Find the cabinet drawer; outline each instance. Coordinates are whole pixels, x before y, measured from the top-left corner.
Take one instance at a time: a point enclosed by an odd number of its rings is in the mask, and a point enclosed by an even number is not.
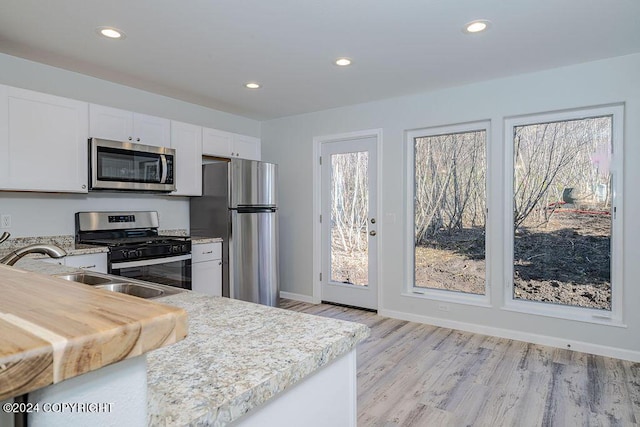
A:
[[[80,268],[92,271],[107,273],[107,253],[98,253],[94,254],[72,255],[64,258],[66,266]]]
[[[213,243],[201,244],[194,244],[192,247],[192,263],[194,263],[220,259],[222,258],[222,249],[221,247],[222,243],[218,242]]]

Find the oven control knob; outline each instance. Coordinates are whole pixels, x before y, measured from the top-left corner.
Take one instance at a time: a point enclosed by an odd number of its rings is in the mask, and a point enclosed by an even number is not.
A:
[[[184,245],[181,245],[181,248],[182,252],[186,253],[188,248],[187,249],[187,245],[186,244],[182,244]]]
[[[129,258],[136,258],[140,256],[140,251],[138,250],[133,250],[126,252],[126,257]]]

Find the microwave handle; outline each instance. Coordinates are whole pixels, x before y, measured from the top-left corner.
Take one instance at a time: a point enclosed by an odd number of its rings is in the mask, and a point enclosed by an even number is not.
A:
[[[161,161],[162,167],[162,173],[160,183],[162,184],[166,183],[168,170],[167,163],[166,155],[163,154],[159,156]]]

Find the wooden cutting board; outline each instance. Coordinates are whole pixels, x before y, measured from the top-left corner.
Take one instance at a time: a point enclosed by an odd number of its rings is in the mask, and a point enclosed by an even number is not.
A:
[[[139,356],[152,350],[172,344],[181,340],[187,335],[187,314],[183,309],[109,291],[103,290],[53,277],[25,271],[0,264],[0,400],[23,394],[76,376],[128,358]]]

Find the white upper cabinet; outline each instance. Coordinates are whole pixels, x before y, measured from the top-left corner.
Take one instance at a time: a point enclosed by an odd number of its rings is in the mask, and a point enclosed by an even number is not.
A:
[[[133,126],[133,134],[134,141],[143,144],[155,146],[166,147],[170,145],[171,131],[171,121],[167,119],[138,113],[134,113]]]
[[[203,128],[203,138],[202,147],[204,155],[208,155],[224,157],[231,157],[232,147],[232,133],[209,128]]]
[[[234,134],[233,145],[236,157],[253,160],[260,160],[261,157],[260,152],[260,139],[258,138],[242,135]]]
[[[90,137],[121,141],[126,141],[154,146],[167,147],[170,145],[171,132],[171,121],[168,119],[147,115],[95,104],[91,104],[89,108],[89,127]]]
[[[89,129],[90,137],[119,141],[126,141],[133,137],[133,113],[123,110],[92,104],[89,107],[90,111],[89,116]]]
[[[88,103],[27,90],[0,85],[0,189],[4,190],[87,193]]]
[[[260,160],[260,139],[253,137],[227,132],[209,128],[203,128],[203,139],[202,146],[204,155],[229,158],[240,158],[254,160]]]
[[[175,121],[171,121],[171,147],[176,150],[176,158],[175,173],[176,191],[170,195],[191,196],[202,196],[202,127],[190,124]]]

